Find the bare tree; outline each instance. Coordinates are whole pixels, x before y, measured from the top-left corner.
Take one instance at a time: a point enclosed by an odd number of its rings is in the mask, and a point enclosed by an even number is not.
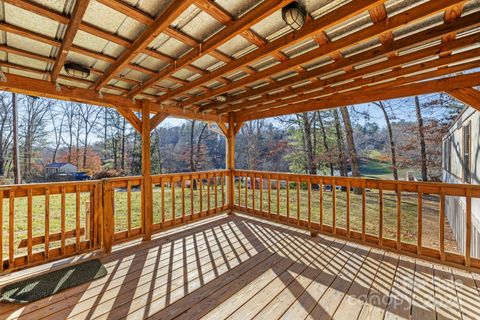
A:
[[[302,131],[302,139],[303,149],[306,159],[305,163],[306,167],[305,169],[306,173],[311,174],[317,174],[317,167],[316,150],[317,152],[315,129],[315,121],[317,113],[315,112],[310,114],[306,113],[298,114],[296,115],[298,123],[299,123]]]
[[[418,96],[415,96],[414,101],[415,99],[416,114],[418,130],[418,134],[420,147],[421,157],[421,166],[422,178],[423,182],[428,180],[427,163],[427,161],[425,139],[423,120],[421,110],[421,105]]]
[[[327,135],[325,125],[323,121],[321,112],[319,111],[317,111],[317,115],[319,123],[321,133],[323,144],[325,151],[329,158],[330,160],[330,148],[328,144],[327,137]],[[333,176],[334,174],[334,165],[331,160],[329,163],[330,175]]]
[[[64,122],[66,117],[66,113],[62,110],[58,111],[54,110],[54,108],[50,108],[49,111],[50,118],[52,126],[52,131],[54,135],[54,148],[52,158],[52,162],[56,162],[58,151],[62,143],[62,138],[64,126]]]
[[[12,116],[13,112],[12,107],[12,100],[7,98],[6,94],[1,94],[0,97],[0,175],[1,177],[5,176],[6,159],[8,155],[10,145],[12,141],[12,132],[11,122],[13,121]]]
[[[340,176],[347,176],[347,171],[345,158],[344,151],[344,145],[343,136],[341,130],[341,125],[337,109],[335,109],[331,112],[333,112],[335,127],[337,142],[339,164],[339,166]]]
[[[86,168],[87,158],[87,151],[88,147],[89,137],[92,131],[96,126],[98,121],[101,114],[101,109],[95,106],[86,104],[81,104],[79,108],[79,116],[82,121],[83,127],[82,125],[84,135],[83,142],[84,149],[83,152],[83,168]]]
[[[383,102],[382,101],[374,102],[374,104],[378,106],[381,110],[384,116],[387,128],[388,135],[389,139],[391,155],[392,168],[393,176],[395,180],[398,180],[398,172],[396,154],[395,142],[394,141],[392,128],[389,114],[388,113]]]
[[[352,172],[352,176],[356,177],[360,177],[360,168],[359,161],[356,150],[354,138],[353,134],[353,130],[350,117],[349,112],[347,107],[340,108],[344,124],[346,136],[347,145],[349,153],[351,164]]]

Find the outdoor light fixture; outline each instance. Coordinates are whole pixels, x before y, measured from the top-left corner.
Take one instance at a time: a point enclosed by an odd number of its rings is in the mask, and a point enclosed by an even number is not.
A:
[[[0,82],[7,82],[7,78],[4,72],[0,70]]]
[[[301,4],[296,1],[294,1],[282,8],[282,17],[286,24],[290,26],[293,30],[300,30],[304,26],[306,19],[306,13],[307,15],[305,8]]]
[[[216,100],[219,102],[226,102],[227,98],[225,95],[218,95],[217,97],[216,95]]]
[[[90,69],[87,67],[74,63],[66,63],[64,66],[65,70],[67,74],[73,77],[83,79],[87,78],[90,74]]]

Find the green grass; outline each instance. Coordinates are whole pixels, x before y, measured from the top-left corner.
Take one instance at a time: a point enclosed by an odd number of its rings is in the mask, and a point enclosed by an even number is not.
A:
[[[361,175],[368,178],[383,179],[393,179],[393,174],[390,162],[386,162],[374,159],[366,158],[362,158],[360,164],[360,169]],[[416,171],[411,168],[401,168],[397,170],[400,179],[405,179],[407,172],[412,171]]]

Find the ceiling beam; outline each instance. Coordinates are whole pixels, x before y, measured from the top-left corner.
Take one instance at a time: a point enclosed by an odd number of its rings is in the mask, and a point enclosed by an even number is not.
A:
[[[227,92],[244,86],[249,83],[263,79],[288,70],[292,68],[319,58],[350,47],[362,41],[366,41],[376,37],[388,31],[392,31],[402,27],[409,23],[431,16],[463,1],[458,0],[454,1],[450,0],[435,0],[437,1],[424,3],[361,30],[336,41],[328,43],[304,54],[295,57],[286,62],[274,66],[259,72],[254,75],[245,77],[239,80],[213,90],[197,97],[178,104],[178,106],[183,107],[187,105],[202,101],[219,94],[223,94]]]
[[[77,33],[81,22],[89,4],[90,0],[77,0],[73,9],[72,13],[72,17],[69,22],[66,29],[65,34],[62,40],[62,43],[58,51],[57,58],[52,70],[51,75],[51,81],[55,83],[63,67],[72,44]]]
[[[357,90],[390,90],[391,87],[427,80],[442,76],[447,76],[456,73],[480,67],[480,61],[469,62],[452,66],[444,66],[442,64],[452,57],[447,56],[432,63],[421,64],[407,68],[394,70],[381,75],[365,79],[349,82],[345,84],[333,87],[329,87],[319,91],[306,94],[295,97],[277,101],[267,104],[263,104],[255,107],[240,110],[244,115],[283,106],[290,105],[308,100],[330,96],[333,94],[343,93],[347,94],[352,91]],[[431,65],[441,65],[441,67],[431,71],[420,73],[423,70],[431,69]],[[469,57],[479,57],[480,50],[473,50]]]
[[[159,100],[164,101],[168,100],[219,77],[223,76],[268,56],[285,48],[296,44],[312,36],[337,24],[347,20],[371,7],[383,2],[385,0],[368,0],[364,1],[352,1],[338,8],[319,19],[307,22],[302,29],[288,34],[268,43],[261,48],[233,61],[226,61],[228,64],[178,89],[173,90],[171,93],[159,97]]]
[[[450,95],[463,103],[476,109],[476,110],[480,111],[480,91],[476,89],[472,88],[461,88],[459,89],[446,91],[446,93]]]
[[[110,107],[122,106],[130,108],[133,111],[141,111],[141,105],[140,100],[135,100],[122,96],[104,93],[100,96],[97,92],[87,89],[65,86],[61,85],[61,90],[59,91],[54,83],[48,81],[35,79],[27,77],[7,73],[7,82],[0,82],[0,90],[41,97],[92,104],[97,106]],[[174,117],[200,120],[203,121],[226,121],[221,116],[202,113],[197,113],[189,110],[185,110],[170,106],[161,105],[156,103],[152,103],[151,111],[155,113],[162,112]]]
[[[446,25],[444,24],[425,30],[394,42],[389,43],[363,52],[341,60],[282,80],[254,89],[248,89],[244,92],[227,98],[227,103],[240,101],[276,90],[291,86],[298,83],[304,82],[309,79],[313,79],[343,70],[346,66],[353,69],[347,72],[343,75],[337,76],[345,80],[351,77],[361,76],[365,72],[376,71],[378,64],[365,67],[362,64],[379,59],[383,56],[388,56],[398,51],[407,49],[427,43],[453,31],[460,31],[480,25],[480,13],[467,16],[451,23]],[[416,53],[404,55],[421,59],[423,55],[431,55],[439,53],[445,50],[456,48],[457,45],[462,46],[467,46],[478,42],[478,35],[472,35],[458,40],[452,44],[445,44],[419,50]],[[200,108],[201,111],[206,111],[220,106],[222,104],[214,103]],[[391,66],[393,62],[380,62],[381,66]],[[353,70],[357,66],[362,66],[359,70]],[[403,57],[394,61],[402,60],[407,58]],[[179,107],[184,107],[184,104],[178,104]]]
[[[129,65],[131,60],[135,58],[139,54],[161,33],[167,29],[170,25],[182,12],[186,10],[193,0],[179,0],[171,3],[145,30],[116,60],[104,75],[98,79],[94,86],[94,90],[98,90],[107,84],[110,79],[118,72],[119,72]]]
[[[451,51],[457,49],[468,47],[480,41],[480,34],[473,34],[446,44],[440,44],[399,56],[394,57],[379,63],[356,69],[340,75],[317,81],[297,87],[291,87],[278,93],[269,94],[262,98],[239,100],[239,102],[220,109],[216,113],[225,113],[250,106],[272,102],[294,95],[300,95],[304,96],[305,92],[324,90],[328,89],[335,90],[341,90],[344,86],[355,86],[360,83],[369,84],[374,80],[379,81],[402,75],[412,70],[411,72],[419,72],[430,68],[437,67],[451,63],[456,63],[468,59],[475,58],[475,50],[459,54],[447,59],[443,57],[425,62],[421,62],[407,67],[402,67],[403,65],[410,64],[425,58],[430,57],[434,58],[444,52]],[[350,80],[346,85],[342,86],[337,85]],[[208,106],[199,109],[206,112]],[[378,74],[380,75],[368,76],[372,74]],[[383,69],[384,73],[380,73]]]
[[[480,72],[476,72],[463,75],[440,79],[421,82],[395,87],[388,88],[388,90],[368,90],[362,89],[339,93],[323,98],[313,99],[308,101],[253,113],[245,116],[240,112],[235,113],[235,121],[245,121],[271,117],[311,111],[372,102],[374,101],[394,99],[418,95],[452,91],[452,90],[480,85]]]
[[[247,13],[237,20],[231,22],[223,29],[205,41],[202,45],[197,47],[181,57],[145,82],[143,85],[135,88],[130,92],[129,96],[132,97],[138,94],[142,91],[152,86],[156,83],[178,71],[190,63],[208,54],[213,51],[219,46],[233,38],[270,15],[292,1],[294,0],[272,0],[262,3]]]

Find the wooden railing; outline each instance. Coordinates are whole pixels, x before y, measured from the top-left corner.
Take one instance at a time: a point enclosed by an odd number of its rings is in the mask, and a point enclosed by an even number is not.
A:
[[[153,192],[153,221],[152,230],[156,231],[222,212],[228,209],[227,184],[228,170],[216,171],[170,174],[152,176]],[[142,209],[141,196],[142,177],[123,177],[103,180],[103,190],[105,197],[105,209],[106,221],[105,226],[106,234],[106,246],[124,241],[143,236],[145,232],[144,228],[145,220]]]
[[[147,230],[159,231],[233,209],[308,229],[314,234],[320,232],[375,246],[450,264],[480,269],[480,260],[475,256],[471,256],[472,240],[472,198],[480,198],[480,185],[429,183],[355,178],[333,177],[236,170],[215,171],[151,176],[153,219],[146,219],[142,196],[144,179],[140,177],[125,177],[83,182],[72,182],[7,186],[0,187],[0,220],[3,224],[0,230],[0,251],[1,271],[7,271],[93,250],[101,249],[109,252],[114,244],[141,237],[148,240]],[[446,203],[455,197],[461,198],[465,208],[465,233],[458,247],[445,217]],[[229,194],[230,184],[234,187]]]
[[[235,186],[234,209],[247,213],[272,219],[282,223],[294,225],[307,229],[314,233],[320,232],[346,238],[366,244],[455,265],[480,268],[480,259],[471,257],[472,205],[472,198],[480,198],[480,186],[472,185],[416,182],[292,174],[282,173],[234,170]],[[465,243],[463,252],[456,248],[448,224],[445,220],[445,201],[446,197],[462,197],[466,204],[465,217]],[[445,239],[447,230],[449,238]]]
[[[0,186],[0,220],[2,224],[0,231],[0,271],[15,269],[100,248],[101,240],[101,183],[97,181],[87,182],[74,182]]]

